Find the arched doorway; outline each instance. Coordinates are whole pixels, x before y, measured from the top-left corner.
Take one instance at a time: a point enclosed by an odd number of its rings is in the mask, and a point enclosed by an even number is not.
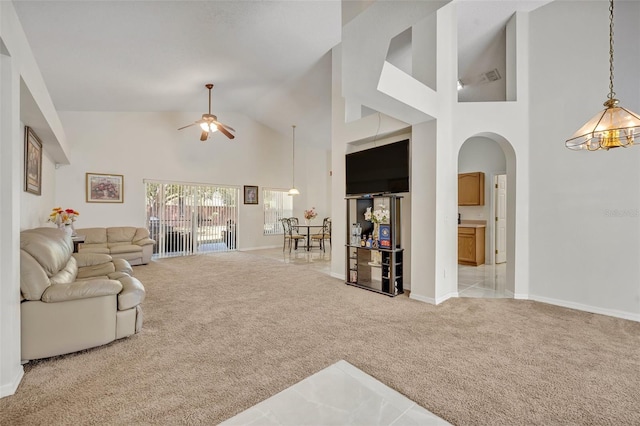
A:
[[[515,190],[516,166],[514,149],[505,138],[494,133],[487,132],[474,135],[466,139],[458,151],[458,174],[463,191],[468,190],[464,179],[473,173],[479,174],[483,181],[483,197],[480,203],[468,203],[460,191],[458,211],[461,221],[458,230],[458,293],[460,297],[510,298],[514,296],[515,205],[516,195]],[[470,262],[467,254],[471,249],[478,252],[475,261]]]

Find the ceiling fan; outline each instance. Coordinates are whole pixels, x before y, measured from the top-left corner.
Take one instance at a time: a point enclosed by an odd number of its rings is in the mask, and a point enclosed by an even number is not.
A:
[[[218,121],[216,115],[211,114],[211,91],[214,85],[209,83],[204,86],[209,90],[209,109],[207,114],[203,114],[201,119],[193,123],[178,129],[181,130],[199,124],[202,129],[200,140],[202,141],[206,141],[211,133],[219,131],[230,139],[234,139],[235,136],[229,132],[235,132],[235,129]]]

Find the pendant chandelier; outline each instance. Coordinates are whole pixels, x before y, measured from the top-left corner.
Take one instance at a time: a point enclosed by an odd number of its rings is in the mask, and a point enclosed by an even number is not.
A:
[[[300,193],[298,189],[296,189],[295,184],[295,129],[296,125],[292,125],[292,186],[288,193],[289,196],[299,195]]]
[[[586,150],[590,151],[607,150],[612,148],[633,146],[636,137],[640,136],[640,116],[618,105],[620,100],[616,99],[613,89],[613,52],[613,19],[614,7],[613,0],[610,0],[609,54],[610,76],[608,100],[603,104],[606,108],[595,116],[579,129],[566,141],[565,146],[573,150]]]

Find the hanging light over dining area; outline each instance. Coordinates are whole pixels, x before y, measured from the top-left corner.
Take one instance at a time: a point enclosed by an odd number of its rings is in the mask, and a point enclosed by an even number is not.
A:
[[[619,100],[615,98],[615,93],[613,89],[614,71],[614,43],[613,36],[614,20],[614,1],[610,0],[609,15],[609,68],[610,74],[608,99],[604,103],[605,109],[593,117],[570,137],[565,143],[566,147],[573,150],[585,150],[589,151],[606,150],[613,148],[633,146],[640,135],[640,116],[633,112],[619,105]]]
[[[300,194],[299,190],[295,187],[295,131],[296,125],[292,125],[292,186],[290,190],[289,188],[288,195],[291,196],[298,195]]]

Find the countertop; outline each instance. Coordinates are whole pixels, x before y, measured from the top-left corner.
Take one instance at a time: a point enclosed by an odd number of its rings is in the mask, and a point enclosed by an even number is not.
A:
[[[486,221],[484,220],[462,220],[460,224],[458,224],[458,227],[477,228],[485,228],[486,226]]]

